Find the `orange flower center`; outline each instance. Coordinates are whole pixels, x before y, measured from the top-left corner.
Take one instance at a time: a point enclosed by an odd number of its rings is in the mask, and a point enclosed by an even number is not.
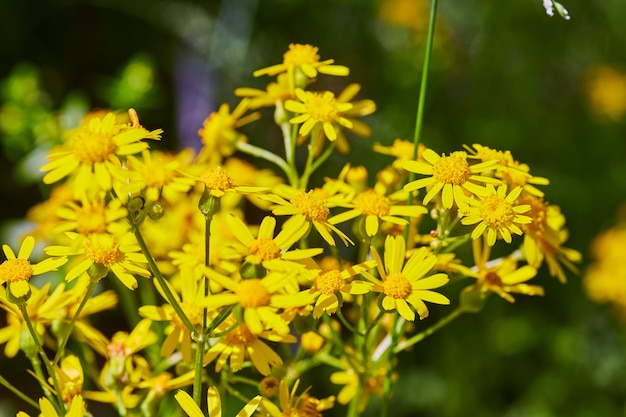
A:
[[[290,44],[288,51],[284,53],[283,58],[283,64],[292,64],[296,66],[300,66],[306,64],[313,64],[319,62],[318,48],[311,45],[305,44]]]
[[[496,272],[490,271],[484,271],[481,275],[482,280],[486,285],[491,286],[500,287],[502,286],[502,282],[500,277]]]
[[[292,202],[293,206],[304,214],[308,218],[315,221],[326,221],[329,214],[329,210],[326,202],[319,192],[315,192],[315,190],[312,190],[307,193],[303,192],[293,198]]]
[[[239,300],[240,305],[245,308],[255,308],[269,305],[271,296],[269,292],[260,279],[248,279],[240,282],[239,286],[235,292]]]
[[[498,228],[511,224],[515,216],[515,212],[514,212],[511,204],[502,198],[492,195],[493,196],[488,196],[481,200],[479,208],[479,215],[487,226],[493,228]]]
[[[87,204],[79,209],[76,214],[77,232],[81,234],[86,235],[93,233],[101,233],[106,231],[107,223],[104,207],[99,205]]]
[[[233,181],[231,177],[220,167],[213,170],[206,171],[200,176],[201,180],[205,183],[207,188],[216,190],[225,191],[229,189],[233,188]]]
[[[5,282],[28,281],[33,274],[33,268],[29,261],[24,259],[18,258],[13,259],[9,259],[0,264],[0,280]]]
[[[390,200],[386,197],[379,194],[375,191],[370,189],[358,194],[354,199],[353,203],[356,209],[365,215],[373,215],[380,217],[388,215],[390,210]]]
[[[437,161],[435,163],[433,167],[433,176],[437,181],[449,184],[460,185],[465,183],[471,174],[470,167],[466,159],[466,156],[464,152],[456,152],[448,156],[443,156]]]
[[[280,249],[276,244],[273,239],[263,238],[260,238],[253,240],[249,247],[250,252],[255,255],[259,256],[263,260],[269,260],[278,258],[280,255]]]
[[[344,281],[340,275],[340,272],[337,270],[333,270],[329,271],[321,272],[314,278],[314,285],[317,290],[324,294],[329,295],[335,294],[337,292],[343,287]]]
[[[306,113],[310,115],[311,118],[319,122],[331,122],[337,118],[338,112],[336,101],[333,94],[329,92],[319,93],[306,92],[306,100],[303,102],[306,109]]]
[[[86,257],[96,263],[104,265],[108,267],[121,262],[125,260],[125,255],[121,250],[119,244],[114,237],[108,234],[90,234],[84,243],[84,248]]]
[[[237,344],[242,344],[246,345],[252,342],[258,338],[254,335],[253,335],[245,324],[240,324],[232,330],[225,336],[226,340],[230,343]]]
[[[112,137],[104,134],[87,131],[83,131],[76,134],[71,143],[71,149],[76,158],[81,162],[90,163],[103,162],[111,155],[115,153],[117,149]]]
[[[410,295],[412,291],[412,287],[410,282],[405,276],[400,273],[394,273],[388,275],[383,281],[383,293],[395,299],[406,299]]]

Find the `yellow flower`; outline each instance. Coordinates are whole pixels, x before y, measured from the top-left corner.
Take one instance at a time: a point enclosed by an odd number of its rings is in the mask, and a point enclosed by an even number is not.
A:
[[[417,217],[428,212],[425,207],[416,205],[406,205],[407,198],[405,192],[394,193],[388,196],[384,195],[384,192],[379,191],[382,187],[377,187],[373,189],[368,189],[358,193],[351,203],[342,206],[352,209],[337,215],[329,219],[330,224],[338,224],[360,216],[363,218],[365,225],[365,232],[368,237],[374,237],[379,231],[380,223],[384,221],[398,225],[405,226],[409,222],[403,217]]]
[[[449,280],[446,274],[438,273],[426,276],[436,264],[437,257],[429,253],[428,248],[422,247],[414,251],[409,259],[405,259],[406,249],[405,241],[402,236],[395,237],[387,236],[384,246],[384,262],[374,247],[372,245],[372,251],[377,264],[377,269],[381,279],[375,277],[367,271],[361,271],[362,275],[374,284],[370,291],[379,292],[383,296],[382,306],[386,311],[395,310],[408,321],[415,321],[415,313],[410,305],[417,311],[420,319],[428,318],[429,312],[424,301],[446,305],[450,303],[449,299],[441,294],[432,290],[446,284]]]
[[[308,79],[316,78],[318,73],[339,76],[348,76],[349,70],[347,67],[339,65],[333,65],[334,60],[330,59],[321,61],[318,52],[318,48],[307,44],[289,44],[289,50],[283,54],[283,63],[260,69],[254,72],[253,76],[269,75],[271,76],[287,72],[290,88],[293,92],[293,85],[304,85]],[[300,79],[305,78],[305,80]]]
[[[290,85],[287,73],[283,73],[278,75],[276,82],[269,83],[266,90],[262,90],[253,88],[237,88],[235,91],[235,95],[242,97],[246,97],[250,99],[248,108],[255,109],[263,107],[279,106],[286,100],[294,97],[293,89]]]
[[[250,186],[259,187],[259,190],[268,190],[280,184],[284,183],[284,180],[270,169],[259,169],[250,163],[242,159],[231,157],[224,161],[223,168],[232,179],[234,184],[246,184]],[[245,193],[243,196],[254,205],[264,210],[269,210],[269,203],[265,200],[261,199],[256,193]],[[237,207],[241,201],[242,195],[235,193],[227,194],[222,202],[222,207]]]
[[[528,295],[544,295],[544,291],[542,287],[535,285],[530,285],[526,283],[536,275],[537,270],[529,265],[518,267],[517,261],[509,257],[496,261],[489,261],[491,246],[487,244],[483,244],[483,239],[478,239],[473,241],[473,254],[475,265],[474,269],[464,268],[464,275],[477,279],[476,283],[466,289],[469,292],[476,290],[481,294],[492,292],[496,294],[511,303],[515,301],[509,293],[516,293]]]
[[[308,394],[309,389],[305,390],[302,394],[296,395],[297,389],[299,385],[299,380],[296,380],[290,393],[286,380],[281,380],[279,388],[279,402],[280,408],[268,399],[263,397],[260,406],[272,417],[322,417],[322,411],[332,408],[336,397],[332,396],[321,400]]]
[[[241,186],[235,185],[233,178],[220,166],[213,169],[209,169],[202,172],[199,177],[189,176],[204,184],[207,192],[214,197],[220,198],[227,193],[240,193],[244,194],[261,192],[266,190],[266,187],[246,186]]]
[[[207,162],[209,166],[213,166],[221,164],[223,158],[232,155],[236,148],[236,143],[242,141],[247,141],[246,136],[235,130],[258,119],[261,117],[260,113],[254,112],[244,116],[251,100],[243,98],[231,113],[228,104],[222,104],[217,112],[212,112],[205,120],[202,128],[198,132],[202,140],[203,146],[197,158],[197,162]]]
[[[82,395],[78,395],[73,397],[70,405],[68,409],[64,414],[67,417],[81,417],[85,416],[86,410],[84,401]],[[41,397],[39,400],[39,404],[41,413],[38,417],[59,417],[59,415],[51,402],[45,397]],[[20,410],[16,415],[16,417],[30,417],[28,414]]]
[[[6,260],[0,264],[0,284],[5,283],[13,296],[19,298],[26,296],[30,292],[29,282],[30,278],[50,271],[54,271],[67,262],[67,258],[63,255],[53,258],[48,258],[36,264],[31,264],[29,260],[35,246],[35,239],[31,236],[27,236],[22,242],[17,257],[11,248],[5,244],[2,247]]]
[[[204,417],[205,415],[195,402],[191,396],[184,391],[180,390],[175,394],[175,398],[188,417]],[[207,394],[208,416],[213,417],[222,417],[222,408],[220,395],[218,389],[215,387],[209,387]],[[234,417],[248,417],[253,415],[261,402],[262,396],[258,395],[246,403],[246,404]]]
[[[206,272],[208,279],[216,282],[227,290],[221,293],[209,295],[205,304],[210,308],[216,308],[228,305],[235,305],[237,309],[241,309],[245,325],[255,335],[261,334],[265,330],[273,330],[283,335],[289,333],[288,323],[276,312],[281,308],[301,307],[311,304],[314,299],[304,292],[296,293],[292,289],[294,285],[297,269],[287,273],[270,271],[262,278],[253,278],[237,280],[227,277],[210,269]]]
[[[301,124],[298,132],[300,136],[305,137],[311,133],[315,140],[323,132],[326,137],[331,141],[337,140],[336,125],[342,126],[351,129],[354,123],[342,114],[354,108],[352,103],[341,102],[335,98],[334,94],[330,91],[318,92],[305,91],[299,88],[295,90],[295,94],[299,101],[293,100],[287,100],[285,103],[285,109],[299,114],[288,121],[293,124]]]
[[[508,243],[512,242],[511,234],[523,235],[523,232],[520,226],[532,222],[531,218],[521,214],[530,211],[530,206],[525,204],[516,204],[516,201],[522,191],[522,187],[516,187],[507,195],[507,186],[504,184],[499,186],[497,190],[491,185],[487,186],[488,194],[476,199],[469,200],[470,206],[461,213],[465,216],[461,219],[461,224],[468,225],[478,224],[471,233],[472,239],[477,239],[485,232],[487,236],[487,241],[490,246],[494,245],[497,238],[502,238]]]
[[[75,182],[75,195],[80,196],[85,192],[90,184],[95,181],[102,190],[111,190],[113,178],[120,178],[121,164],[119,157],[135,154],[149,147],[142,139],[160,140],[161,129],[150,132],[140,125],[136,114],[132,108],[129,112],[133,125],[117,123],[115,113],[109,113],[102,118],[98,117],[91,118],[88,123],[78,129],[71,139],[69,144],[47,155],[50,162],[41,167],[41,171],[49,171],[43,178],[44,183],[52,184],[77,171]]]
[[[498,160],[493,160],[472,165],[467,162],[467,153],[462,151],[454,152],[448,156],[440,156],[430,149],[426,149],[423,153],[424,161],[406,161],[403,165],[408,171],[429,176],[409,183],[404,186],[405,191],[413,191],[423,188],[430,188],[422,201],[424,206],[436,196],[440,195],[443,208],[450,209],[456,202],[457,208],[466,208],[470,199],[466,193],[482,196],[487,193],[486,189],[477,183],[483,183],[500,184],[500,180],[482,175],[486,171],[497,168]]]
[[[125,219],[127,215],[127,211],[116,198],[107,202],[104,193],[98,193],[94,198],[90,199],[85,195],[82,196],[79,203],[73,201],[67,202],[65,206],[58,209],[57,214],[60,219],[54,229],[54,233],[61,233],[69,231],[74,231],[85,236],[92,233],[106,233],[104,232],[117,233],[127,231],[129,227]]]
[[[310,231],[311,227],[315,228],[323,239],[329,244],[335,246],[335,241],[331,234],[332,231],[339,236],[346,245],[354,243],[340,230],[332,224],[328,219],[330,212],[329,208],[338,206],[345,198],[342,194],[330,195],[325,190],[318,188],[305,192],[286,186],[279,186],[274,188],[273,193],[262,197],[276,204],[271,212],[275,215],[288,215],[292,216],[283,227],[284,231],[292,228],[301,230],[293,230],[293,233],[303,233],[304,236]]]
[[[566,283],[566,275],[561,265],[577,274],[578,270],[575,264],[581,262],[582,256],[578,251],[563,246],[568,237],[568,233],[565,227],[565,219],[558,206],[548,204],[544,199],[530,194],[523,193],[518,201],[531,207],[526,214],[533,220],[521,226],[524,232],[523,251],[529,265],[539,268],[544,261],[546,262],[550,275],[557,278],[562,283]]]
[[[361,137],[368,137],[372,134],[370,127],[356,118],[366,116],[371,114],[377,109],[374,101],[367,99],[363,99],[352,102],[352,108],[344,112],[343,115],[352,125],[348,130]],[[354,83],[347,86],[336,98],[337,102],[342,103],[349,103],[357,95],[361,88],[359,84]],[[336,143],[338,151],[343,154],[348,154],[350,150],[349,143],[342,129],[339,129]]]
[[[601,65],[590,70],[587,79],[587,90],[589,105],[593,113],[601,118],[607,119],[611,121],[617,121],[621,119],[626,112],[626,74],[606,65]]]
[[[237,323],[237,319],[232,314],[215,329],[219,333],[228,332],[214,343],[206,353],[204,359],[205,365],[217,359],[215,369],[218,374],[229,359],[230,370],[236,372],[244,368],[244,360],[248,357],[251,361],[254,368],[263,375],[269,375],[272,367],[280,366],[283,362],[282,358],[266,343],[262,339],[277,343],[295,343],[297,340],[295,336],[290,334],[279,334],[275,331],[265,330],[258,334],[253,334],[244,323]]]
[[[274,237],[276,222],[276,218],[269,216],[265,216],[261,222],[256,239],[250,231],[248,227],[240,218],[233,215],[228,215],[226,219],[234,235],[244,247],[239,250],[246,256],[245,261],[252,264],[263,264],[264,267],[271,269],[271,264],[284,263],[290,261],[296,261],[311,258],[322,253],[324,249],[318,248],[289,250],[289,248],[303,236],[303,232],[302,228],[297,228],[283,229]]]
[[[371,260],[355,265],[351,266],[342,270],[338,269],[311,271],[315,273],[313,280],[313,284],[309,291],[313,295],[317,298],[313,311],[313,317],[317,319],[325,312],[332,315],[341,305],[341,301],[346,296],[353,294],[364,294],[370,291],[371,285],[365,282],[357,280],[349,281],[352,277],[374,267],[377,261]]]
[[[44,250],[48,255],[59,256],[77,256],[78,263],[67,272],[66,281],[70,281],[87,274],[93,264],[100,268],[104,267],[113,272],[128,289],[135,289],[138,284],[134,275],[149,277],[150,273],[146,268],[147,262],[132,233],[125,233],[118,236],[106,233],[94,233],[87,236],[80,235],[69,231],[67,235],[72,241],[71,246],[50,246]]]
[[[343,385],[337,396],[337,402],[341,404],[348,404],[357,393],[360,392],[360,400],[358,406],[359,412],[363,412],[369,402],[370,395],[373,395],[380,398],[384,395],[384,384],[387,377],[387,367],[384,363],[376,369],[366,373],[360,378],[358,373],[350,366],[350,361],[344,356],[339,359],[344,365],[345,370],[332,373],[329,380],[334,384]],[[391,374],[392,381],[397,378],[397,374]],[[349,352],[349,354],[354,354],[354,352]]]

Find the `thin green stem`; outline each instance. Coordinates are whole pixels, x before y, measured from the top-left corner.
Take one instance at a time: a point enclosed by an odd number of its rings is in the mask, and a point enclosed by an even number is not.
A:
[[[66,333],[57,348],[57,351],[53,361],[53,365],[56,365],[61,359],[64,355],[64,351],[67,344],[74,328],[76,322],[86,304],[92,295],[98,281],[89,279],[90,281],[83,298],[70,322],[69,326],[66,330]]]
[[[386,353],[387,363],[386,362],[387,370],[383,384],[383,395],[381,407],[381,417],[389,417],[389,407],[392,390],[392,377],[394,369],[394,364],[393,357],[394,353],[391,347],[396,346],[399,337],[401,325],[399,321],[399,314],[395,314],[391,331],[391,344]]]
[[[0,385],[4,386],[6,388],[31,406],[35,408],[39,408],[39,407],[38,403],[33,400],[14,386],[7,380],[1,375],[0,376]]]
[[[283,171],[291,184],[297,184],[298,180],[298,175],[287,163],[284,159],[273,153],[262,148],[243,142],[237,142],[236,146],[238,150],[253,156],[261,158],[273,163]]]
[[[205,338],[203,334],[199,334],[201,335],[197,335],[196,344],[196,353],[194,367],[195,371],[194,375],[193,392],[193,398],[195,403],[200,406],[202,397],[203,365],[204,350],[205,342]]]
[[[324,162],[331,156],[336,146],[334,141],[330,143],[330,144],[318,158],[312,159],[310,163],[307,159],[307,165],[300,180],[300,189],[306,189],[310,177],[320,166]],[[311,155],[315,150],[311,149],[309,151]]]
[[[139,226],[134,226],[133,231],[139,245],[146,258],[150,268],[154,276],[161,287],[168,303],[170,304],[188,330],[193,334],[197,331],[192,323],[183,310],[167,283],[150,252],[142,235],[139,229]]]
[[[405,350],[426,338],[445,326],[465,312],[466,310],[458,307],[446,316],[441,319],[436,323],[430,327],[408,339],[403,341],[398,342],[393,350],[395,354]]]

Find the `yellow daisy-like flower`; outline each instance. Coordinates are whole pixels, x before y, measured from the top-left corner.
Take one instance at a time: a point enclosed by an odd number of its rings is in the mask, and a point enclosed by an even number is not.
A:
[[[230,175],[220,166],[213,169],[209,169],[202,172],[199,177],[189,176],[204,184],[206,190],[211,196],[219,198],[223,196],[227,193],[239,193],[244,194],[251,193],[255,193],[268,190],[264,187],[235,185],[234,181]]]
[[[620,120],[626,113],[626,74],[613,67],[606,65],[600,65],[590,69],[586,78],[586,90],[588,97],[588,101],[591,112],[601,119],[615,122]]]
[[[64,414],[67,417],[81,417],[85,416],[86,410],[85,404],[82,395],[78,395],[73,397],[68,409]],[[39,400],[40,412],[39,417],[60,417],[56,410],[52,403],[45,397],[41,397]],[[16,415],[16,417],[30,417],[30,415],[20,410]]]
[[[206,162],[211,166],[219,165],[224,157],[232,155],[235,151],[237,142],[242,141],[247,141],[246,136],[237,131],[238,128],[257,120],[261,117],[260,113],[256,112],[245,115],[250,103],[250,99],[244,98],[230,113],[230,108],[228,104],[222,104],[217,111],[210,114],[203,123],[203,127],[198,132],[202,140],[203,146],[197,158],[197,162]]]
[[[224,161],[223,168],[232,179],[235,184],[245,184],[256,187],[260,187],[260,190],[268,190],[284,182],[283,178],[270,169],[259,169],[249,162],[235,157],[230,157]],[[238,207],[241,200],[244,197],[254,205],[264,210],[269,211],[269,203],[261,198],[255,193],[238,194],[229,193],[222,202],[222,207]]]
[[[50,246],[45,249],[46,253],[53,256],[77,256],[78,263],[69,270],[65,278],[68,282],[86,274],[93,264],[100,268],[104,267],[113,272],[128,289],[135,289],[138,284],[134,275],[149,277],[150,273],[146,268],[147,261],[132,233],[127,233],[117,236],[106,233],[95,233],[85,236],[68,231],[67,235],[72,242],[71,246]]]
[[[112,178],[120,178],[121,166],[119,156],[125,156],[137,153],[149,147],[148,143],[142,141],[142,139],[160,140],[161,130],[148,131],[140,125],[136,113],[132,109],[128,111],[133,125],[117,123],[115,113],[109,113],[102,118],[98,117],[91,118],[87,124],[79,128],[71,139],[70,143],[48,155],[49,162],[41,167],[41,171],[49,171],[43,178],[44,183],[51,184],[61,180],[77,170],[75,181],[75,194],[81,196],[91,183],[95,182],[102,190],[110,190],[112,186]]]
[[[323,399],[319,399],[308,394],[309,388],[299,395],[296,395],[300,380],[296,380],[290,393],[288,384],[285,380],[281,380],[279,387],[279,407],[266,398],[262,398],[261,407],[272,417],[322,417],[322,411],[332,408],[334,405],[335,397],[333,396]]]
[[[345,234],[331,223],[328,218],[331,207],[335,207],[344,201],[345,197],[340,194],[330,196],[324,189],[316,188],[307,192],[295,189],[285,185],[286,186],[278,186],[273,189],[273,193],[262,197],[276,204],[271,211],[275,215],[289,215],[293,217],[287,221],[283,227],[284,230],[289,230],[291,227],[301,229],[300,231],[294,231],[294,233],[303,233],[305,236],[313,226],[316,229],[322,238],[330,245],[335,246],[335,241],[331,234],[333,231],[347,245],[353,243]]]
[[[292,308],[305,306],[311,304],[313,300],[311,296],[305,293],[285,292],[293,286],[297,269],[288,273],[271,271],[262,278],[255,278],[243,279],[238,281],[209,269],[206,273],[208,278],[216,282],[227,290],[221,293],[209,295],[205,304],[210,308],[217,308],[229,305],[234,305],[241,310],[245,325],[253,334],[258,335],[267,330],[273,330],[282,335],[289,333],[288,323],[276,312],[282,308]]]
[[[31,236],[27,236],[22,242],[17,257],[11,248],[7,245],[3,243],[2,247],[6,260],[0,264],[0,284],[6,284],[11,294],[16,298],[27,296],[30,290],[29,281],[32,276],[40,275],[50,271],[54,271],[67,262],[67,257],[63,255],[58,255],[61,257],[49,258],[35,264],[31,264],[29,260],[35,246],[35,239]]]
[[[336,269],[312,271],[316,273],[311,287],[308,292],[317,297],[313,310],[313,317],[317,319],[322,316],[324,312],[332,315],[339,308],[344,297],[353,294],[364,294],[370,291],[372,285],[364,281],[354,280],[350,280],[355,276],[376,266],[376,260],[370,260],[350,267],[342,270]]]
[[[526,283],[537,274],[537,269],[529,265],[518,267],[517,261],[511,258],[505,258],[496,263],[489,261],[491,246],[483,242],[484,239],[478,239],[473,241],[473,255],[475,263],[475,268],[464,268],[464,275],[477,279],[476,283],[464,290],[465,292],[478,291],[482,294],[493,292],[512,304],[515,300],[510,293],[516,293],[528,295],[544,295],[544,291],[542,287],[535,285],[530,285]]]
[[[511,234],[523,235],[523,232],[520,226],[531,222],[531,218],[522,214],[527,212],[532,208],[526,204],[516,204],[517,199],[522,191],[522,187],[515,187],[507,196],[507,184],[502,184],[496,189],[490,185],[487,186],[488,194],[477,199],[470,200],[470,205],[468,209],[463,212],[464,217],[460,220],[463,225],[470,225],[477,224],[471,235],[472,239],[477,239],[485,232],[487,236],[487,241],[490,246],[493,246],[498,238],[502,238],[508,243],[512,242]]]
[[[271,216],[264,217],[259,227],[258,233],[256,239],[249,228],[240,218],[233,215],[229,215],[226,220],[234,235],[244,247],[241,250],[245,257],[245,261],[252,264],[263,264],[264,267],[271,269],[272,264],[308,259],[313,257],[322,253],[324,249],[318,248],[289,250],[290,247],[302,237],[303,231],[301,227],[287,229],[283,229],[274,237],[276,225],[276,219]]]
[[[85,194],[80,200],[80,204],[73,201],[68,202],[65,206],[58,209],[57,214],[60,220],[54,229],[54,233],[61,233],[69,231],[74,231],[85,236],[92,233],[120,233],[128,230],[129,226],[125,219],[127,215],[127,210],[117,198],[107,202],[104,193],[98,193],[93,199],[89,199]]]
[[[237,319],[232,315],[216,328],[217,333],[228,332],[211,346],[204,358],[205,364],[216,360],[215,371],[219,373],[228,360],[232,371],[237,372],[243,368],[246,357],[250,359],[254,368],[266,376],[270,374],[272,367],[280,366],[283,362],[282,358],[266,343],[262,339],[278,343],[294,343],[298,340],[291,334],[279,334],[275,331],[265,330],[258,334],[253,334],[244,323],[237,324]]]
[[[347,86],[337,97],[337,102],[342,103],[347,103],[351,102],[353,108],[343,112],[343,116],[352,123],[352,127],[347,129],[357,135],[363,137],[369,137],[371,134],[371,129],[368,125],[355,118],[366,116],[372,114],[376,109],[376,105],[374,101],[367,99],[363,99],[350,102],[358,93],[362,87],[358,84],[354,83]],[[339,129],[338,136],[336,142],[338,151],[343,154],[348,154],[350,150],[350,146],[347,138],[344,133],[343,129]]]
[[[294,117],[288,121],[293,124],[301,124],[298,132],[300,136],[305,137],[312,132],[313,137],[317,138],[321,128],[326,137],[331,141],[337,140],[336,125],[342,126],[349,129],[353,128],[353,122],[344,116],[344,113],[350,110],[354,107],[352,103],[342,102],[336,99],[333,93],[329,91],[319,92],[313,92],[296,89],[295,94],[299,101],[293,100],[287,100],[285,103],[285,109],[295,113],[300,113],[300,115]]]
[[[262,90],[253,88],[237,88],[235,91],[235,95],[242,97],[246,97],[250,99],[248,108],[253,109],[267,107],[278,106],[286,100],[294,97],[293,89],[290,85],[287,73],[283,73],[278,75],[276,82],[269,83],[266,90]]]
[[[336,215],[329,219],[330,224],[336,224],[344,222],[360,216],[363,218],[365,225],[365,231],[367,236],[372,237],[378,233],[381,221],[387,222],[403,226],[409,223],[404,217],[418,217],[428,212],[425,207],[416,205],[406,205],[406,192],[399,192],[386,196],[378,190],[382,187],[375,188],[362,191],[355,196],[351,203],[343,205],[352,209],[343,213]]]
[[[295,44],[293,43],[289,45],[289,50],[283,54],[283,63],[260,69],[254,72],[253,76],[269,75],[271,76],[287,72],[290,82],[296,77],[303,75],[309,78],[316,78],[318,73],[339,76],[348,76],[349,70],[347,67],[339,65],[333,65],[334,60],[332,59],[321,61],[318,52],[318,48],[308,44]]]
[[[427,248],[422,247],[413,252],[410,258],[405,263],[406,245],[403,236],[394,237],[387,236],[384,246],[384,262],[374,247],[372,247],[374,258],[377,262],[377,269],[381,280],[366,271],[361,271],[362,275],[374,284],[370,290],[383,294],[382,306],[386,311],[395,310],[408,321],[415,321],[415,313],[411,307],[415,308],[421,320],[429,316],[429,311],[424,301],[439,304],[448,305],[450,302],[448,298],[441,294],[432,290],[446,284],[449,280],[447,275],[443,273],[438,273],[426,276],[436,264],[438,258],[429,252]]]
[[[205,417],[204,413],[189,394],[181,390],[175,394],[175,398],[188,417]],[[222,417],[222,408],[220,395],[218,389],[215,387],[209,387],[207,393],[208,415],[211,417]],[[253,415],[261,402],[262,396],[258,395],[246,403],[246,404],[234,417],[248,417]]]
[[[468,161],[467,153],[462,151],[454,152],[448,156],[444,155],[440,156],[430,149],[426,149],[423,153],[424,161],[406,161],[403,165],[407,171],[429,176],[409,183],[404,186],[405,191],[413,191],[423,188],[429,188],[423,200],[424,205],[428,204],[434,197],[440,195],[443,208],[450,209],[455,203],[458,208],[466,208],[470,199],[466,193],[482,196],[487,193],[485,187],[477,183],[500,184],[500,180],[482,175],[486,171],[495,169],[499,163],[496,159],[472,165]]]

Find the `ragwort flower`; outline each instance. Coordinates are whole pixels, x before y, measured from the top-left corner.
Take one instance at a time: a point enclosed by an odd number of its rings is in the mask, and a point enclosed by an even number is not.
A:
[[[35,246],[35,239],[31,236],[27,236],[22,242],[17,257],[11,248],[5,244],[2,247],[6,260],[0,264],[0,284],[5,283],[13,297],[18,298],[26,296],[30,292],[29,279],[33,276],[56,270],[61,266],[67,262],[67,257],[63,255],[53,258],[48,258],[36,264],[31,264],[29,260]]]
[[[403,236],[387,236],[384,246],[384,263],[374,246],[372,250],[376,262],[380,280],[365,270],[360,273],[374,284],[370,291],[379,292],[383,296],[382,307],[386,310],[397,310],[400,315],[409,321],[415,321],[415,313],[411,307],[415,308],[421,320],[429,316],[429,311],[424,301],[439,304],[448,305],[450,302],[448,298],[441,294],[432,290],[440,287],[450,281],[445,273],[438,273],[426,276],[436,264],[438,258],[430,253],[426,247],[422,247],[414,251],[409,259],[405,263],[406,246]]]
[[[204,417],[205,415],[189,394],[181,390],[175,394],[175,399],[184,411],[187,416],[192,417]],[[208,415],[212,417],[222,417],[222,408],[220,395],[218,389],[215,387],[209,387],[207,394]],[[246,404],[234,417],[248,417],[253,415],[261,402],[262,396],[258,395],[246,403]]]

